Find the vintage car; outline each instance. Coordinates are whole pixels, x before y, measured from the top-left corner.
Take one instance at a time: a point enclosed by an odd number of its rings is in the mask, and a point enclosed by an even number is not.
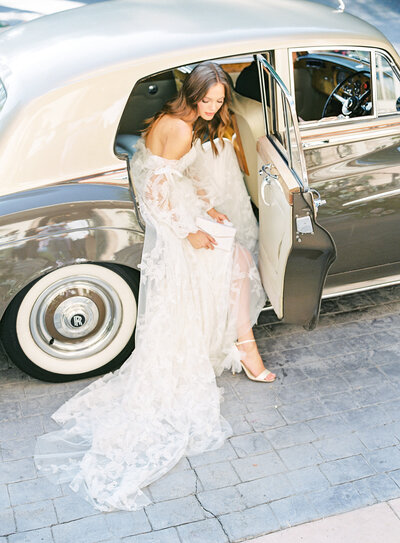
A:
[[[378,30],[355,17],[315,3],[299,0],[253,2],[236,0],[148,2],[116,0],[55,14],[1,32],[0,37],[0,295],[1,339],[11,360],[28,374],[49,381],[74,380],[115,369],[130,355],[134,342],[140,263],[144,230],[129,164],[145,120],[175,95],[187,73],[200,61],[215,60],[229,73],[233,84],[232,129],[226,136],[232,139],[260,225],[259,267],[266,293],[279,319],[311,328],[317,323],[321,299],[400,282],[400,59],[393,47]]]

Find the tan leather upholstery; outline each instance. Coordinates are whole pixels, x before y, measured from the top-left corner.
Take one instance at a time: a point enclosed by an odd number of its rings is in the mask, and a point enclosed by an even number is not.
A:
[[[265,135],[264,121],[261,103],[232,91],[232,110],[235,114],[236,119],[246,160],[249,171],[249,175],[245,175],[245,179],[248,191],[254,204],[258,207],[258,175],[257,152],[256,148],[258,139]]]

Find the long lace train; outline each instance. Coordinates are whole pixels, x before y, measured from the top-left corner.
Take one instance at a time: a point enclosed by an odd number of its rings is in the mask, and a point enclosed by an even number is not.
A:
[[[231,432],[230,424],[219,414],[223,390],[217,386],[215,378],[225,369],[241,370],[237,355],[232,348],[234,340],[254,324],[265,301],[265,297],[251,252],[255,249],[256,225],[237,165],[232,162],[231,148],[227,144],[217,157],[209,157],[207,172],[204,168],[204,157],[195,146],[178,161],[167,160],[150,153],[141,139],[131,168],[146,225],[146,232],[142,261],[135,351],[120,369],[93,382],[61,406],[52,416],[63,428],[40,437],[37,442],[35,460],[39,471],[55,482],[67,482],[97,508],[104,511],[120,509],[135,510],[151,502],[145,487],[166,473],[185,455],[192,455],[220,447]],[[248,248],[236,242],[231,252],[195,250],[185,238],[189,232],[196,230],[195,216],[205,215],[210,206],[219,200],[219,210],[229,215],[238,199],[247,210],[236,222],[238,230],[250,229]],[[221,192],[224,184],[218,176],[219,184],[215,184],[208,168],[213,159],[215,172],[229,172],[229,176],[236,175],[237,190],[231,204]],[[229,169],[223,169],[223,161],[227,162]]]

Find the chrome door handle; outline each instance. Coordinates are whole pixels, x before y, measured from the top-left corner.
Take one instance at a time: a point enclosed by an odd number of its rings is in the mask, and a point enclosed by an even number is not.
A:
[[[266,201],[264,192],[266,187],[271,185],[271,181],[275,181],[278,179],[278,175],[272,174],[271,171],[272,165],[273,164],[269,163],[268,164],[264,164],[259,171],[259,176],[263,176],[263,180],[262,180],[260,189],[261,193],[261,197],[265,205],[269,207],[271,205],[270,203]]]
[[[272,180],[277,180],[278,176],[270,172],[272,166],[271,162],[267,164],[263,165],[259,171],[260,176],[264,175],[263,183],[270,185]]]
[[[265,188],[271,184],[271,180],[270,180],[265,177],[262,182],[261,185],[261,197],[265,205],[265,206],[269,207],[271,204],[265,200]]]
[[[326,204],[326,200],[321,198],[321,196],[319,192],[315,189],[314,188],[310,188],[309,190],[312,194],[315,207],[317,211],[319,207]]]
[[[259,174],[260,176],[264,174],[270,173],[270,172],[272,165],[271,163],[266,163],[268,164],[264,164],[259,171]]]

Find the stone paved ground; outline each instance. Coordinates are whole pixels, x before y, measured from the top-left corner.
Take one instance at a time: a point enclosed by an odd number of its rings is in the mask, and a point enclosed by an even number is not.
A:
[[[65,385],[45,384],[28,378],[10,365],[4,356],[0,356],[0,543],[217,543],[238,541],[298,524],[400,497],[400,287],[393,287],[325,302],[319,329],[306,333],[300,328],[275,323],[264,313],[256,332],[259,344],[269,368],[277,372],[279,379],[272,385],[253,384],[242,375],[224,375],[219,381],[226,391],[222,411],[233,425],[235,434],[223,449],[184,460],[168,475],[150,487],[155,504],[135,513],[120,512],[100,514],[64,487],[55,486],[37,477],[31,456],[36,436],[54,427],[49,416],[61,403],[89,381]],[[373,21],[397,44],[397,0],[374,1]],[[30,17],[26,1],[14,0],[0,6],[0,22],[12,24]],[[345,5],[367,19],[371,14],[371,3],[366,0],[350,0]],[[319,0],[333,5],[331,0]],[[86,3],[98,0],[81,0]]]
[[[400,497],[400,288],[396,286],[324,302],[320,326],[313,332],[275,322],[271,314],[263,313],[255,330],[259,346],[270,369],[278,374],[278,380],[270,386],[251,382],[243,375],[224,374],[218,381],[226,390],[222,411],[234,428],[234,436],[220,450],[184,459],[172,472],[149,487],[154,503],[141,511],[100,514],[64,486],[55,486],[37,476],[32,458],[35,437],[55,427],[49,416],[64,400],[88,383],[49,384],[30,379],[9,364],[4,355],[0,358],[0,543],[179,543],[218,543],[239,541],[309,521]]]

